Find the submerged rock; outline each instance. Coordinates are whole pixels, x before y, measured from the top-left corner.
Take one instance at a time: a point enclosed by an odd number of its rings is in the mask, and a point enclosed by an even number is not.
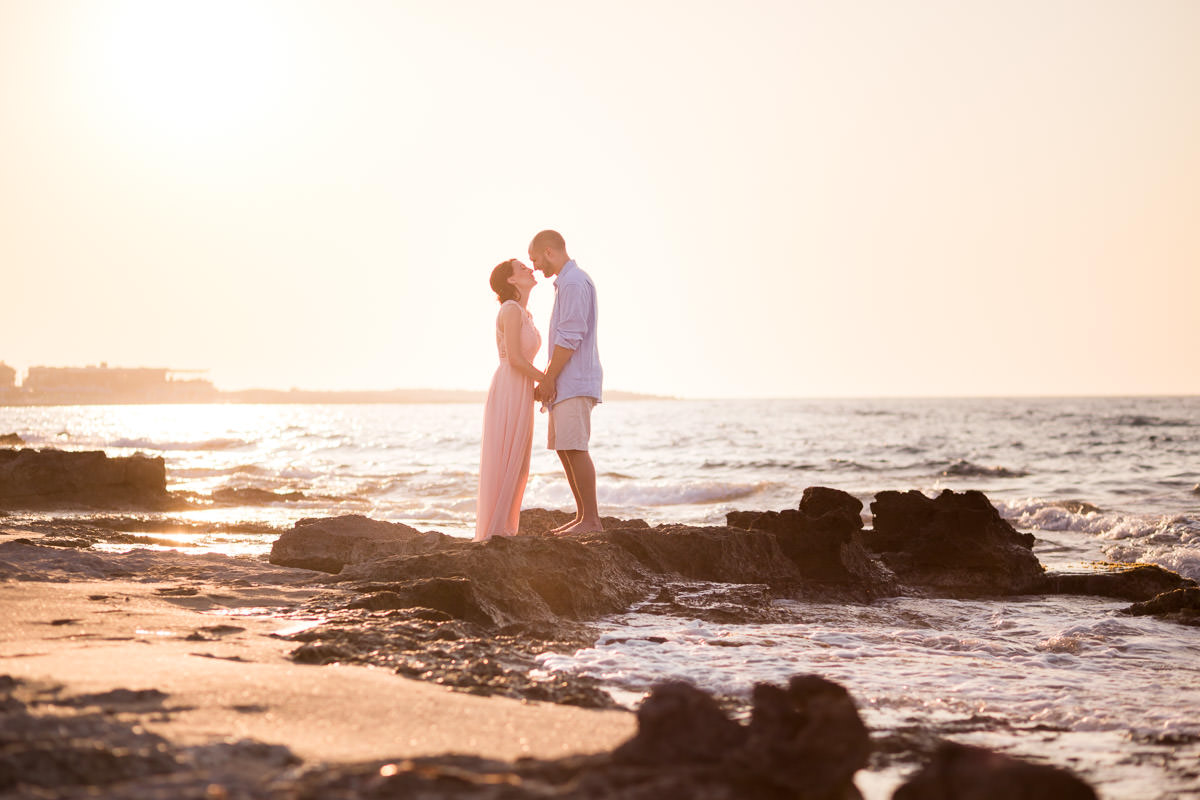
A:
[[[1125,564],[1105,563],[1092,565],[1094,570],[1088,572],[1050,573],[1046,575],[1044,591],[1057,594],[1092,595],[1117,598],[1132,601],[1147,601],[1165,592],[1196,586],[1196,582],[1157,565],[1149,564]]]
[[[0,507],[32,509],[64,507],[166,509],[174,502],[166,489],[165,463],[162,458],[139,455],[111,458],[101,451],[74,452],[49,449],[41,450],[26,449],[0,450]]]
[[[1149,600],[1137,603],[1126,609],[1125,613],[1136,616],[1150,615],[1178,623],[1200,627],[1200,589],[1193,585],[1162,593]]]
[[[946,490],[933,500],[917,491],[878,493],[871,507],[874,517],[874,530],[862,535],[866,547],[879,555],[904,585],[924,588],[940,595],[961,596],[1008,595],[1038,592],[1044,588],[1044,569],[1032,551],[1034,536],[1018,532],[1004,520],[983,494],[977,491],[955,492]]]
[[[893,800],[1011,800],[1096,800],[1097,794],[1087,783],[1064,769],[1048,765],[1033,764],[981,748],[946,742],[935,752],[933,760],[894,793]]]
[[[1087,515],[1104,513],[1102,509],[1090,503],[1079,500],[1064,500],[1047,503],[1052,507],[1060,508],[1074,514]]]
[[[213,491],[211,497],[215,502],[242,505],[260,505],[281,502],[292,502],[305,499],[305,495],[298,491],[284,493],[249,487],[241,488],[226,488]]]

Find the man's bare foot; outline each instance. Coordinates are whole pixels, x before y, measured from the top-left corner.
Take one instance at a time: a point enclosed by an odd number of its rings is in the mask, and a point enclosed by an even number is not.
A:
[[[581,521],[581,517],[577,516],[575,518],[562,525],[556,527],[548,531],[549,534],[559,534],[576,525]]]
[[[603,525],[600,518],[586,518],[578,521],[560,532],[564,534],[602,532],[604,530]]]

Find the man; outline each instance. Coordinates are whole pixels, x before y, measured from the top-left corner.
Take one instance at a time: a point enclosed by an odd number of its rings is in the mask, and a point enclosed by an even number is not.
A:
[[[576,518],[551,533],[576,533],[602,530],[596,495],[596,471],[588,451],[591,409],[601,401],[602,375],[597,343],[597,307],[596,290],[590,278],[568,255],[563,237],[555,230],[543,230],[532,239],[528,253],[533,266],[547,277],[554,277],[555,301],[550,322],[548,343],[550,359],[545,380],[535,389],[535,398],[549,407],[548,448],[556,451],[562,463],[577,506]]]

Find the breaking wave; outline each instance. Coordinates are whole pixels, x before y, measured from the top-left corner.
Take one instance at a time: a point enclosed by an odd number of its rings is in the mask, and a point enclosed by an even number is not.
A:
[[[1029,476],[1029,472],[1017,469],[1011,469],[999,466],[984,467],[962,459],[956,459],[941,469],[939,473],[940,477],[979,477],[1002,478],[1017,478]]]
[[[254,443],[243,439],[233,438],[214,438],[200,441],[188,442],[169,441],[161,442],[143,438],[121,438],[109,442],[107,446],[115,448],[122,448],[155,451],[224,451],[252,447]]]
[[[751,483],[699,482],[698,483],[651,485],[644,484],[599,486],[599,499],[602,504],[630,507],[713,504],[737,500],[752,496],[771,485],[765,482]]]

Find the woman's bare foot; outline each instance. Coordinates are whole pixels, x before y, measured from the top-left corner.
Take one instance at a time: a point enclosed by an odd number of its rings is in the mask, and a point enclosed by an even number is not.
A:
[[[575,518],[564,524],[551,529],[548,533],[554,535],[562,533],[581,522],[581,517],[577,515]]]

